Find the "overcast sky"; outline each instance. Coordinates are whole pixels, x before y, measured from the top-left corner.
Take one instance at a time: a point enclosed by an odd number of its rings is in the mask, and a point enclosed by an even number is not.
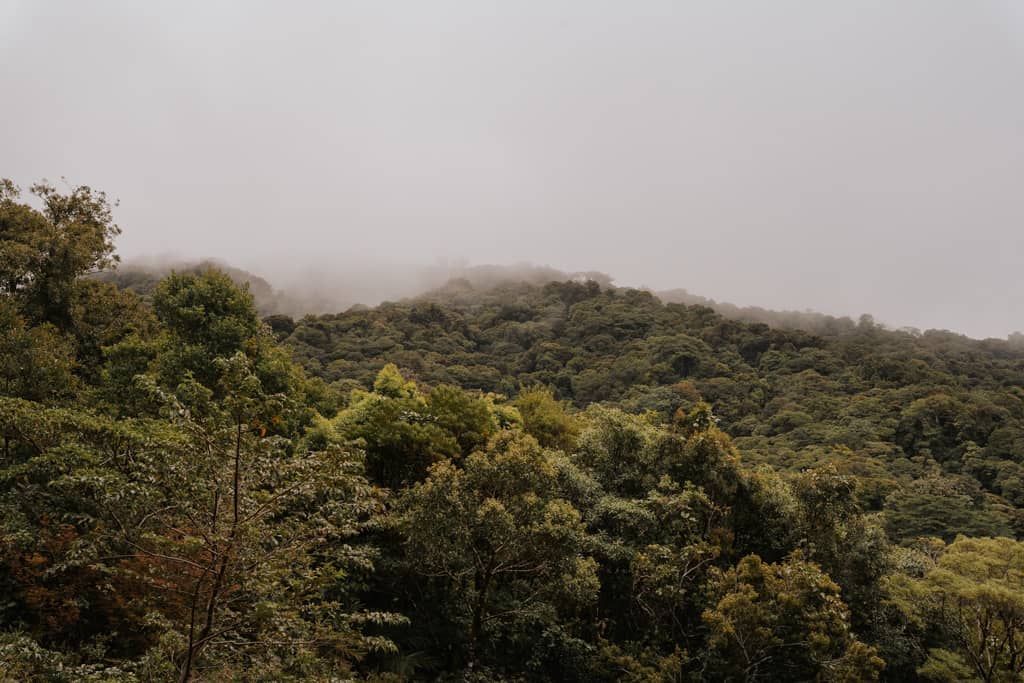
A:
[[[856,315],[867,311],[889,324],[956,329],[974,336],[1001,336],[1024,327],[1024,3],[1018,0],[734,2],[480,2],[121,2],[0,0],[0,173],[25,186],[42,177],[92,185],[120,198],[121,255],[214,256],[273,274],[358,265],[533,262],[570,270],[602,270],[622,284],[674,287],[739,304]]]

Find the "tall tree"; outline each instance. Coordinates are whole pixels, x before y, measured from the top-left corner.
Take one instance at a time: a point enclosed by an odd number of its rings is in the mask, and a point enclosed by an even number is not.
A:
[[[891,595],[909,617],[938,636],[920,673],[930,680],[954,680],[959,671],[967,670],[979,680],[989,683],[1020,680],[1024,673],[1024,543],[1008,538],[969,538],[961,536],[944,548],[920,577],[902,573],[891,578]]]
[[[416,572],[446,581],[449,599],[459,606],[465,662],[473,667],[482,656],[487,635],[503,624],[527,622],[534,616],[559,610],[571,612],[593,601],[597,592],[596,563],[584,553],[585,529],[578,511],[560,495],[558,455],[542,449],[532,437],[504,431],[493,438],[486,451],[474,453],[459,468],[447,459],[432,466],[427,480],[408,490],[399,503],[399,524],[406,538],[408,558]]]
[[[64,193],[45,181],[31,186],[30,191],[41,203],[41,208],[36,209],[19,201],[21,190],[10,181],[0,180],[0,291],[21,300],[30,319],[35,322],[50,322],[62,329],[70,328],[75,290],[82,275],[103,270],[116,263],[113,240],[121,231],[112,218],[113,203],[105,195],[86,186],[77,186]]]
[[[839,597],[839,589],[818,566],[795,556],[780,564],[767,564],[754,554],[745,558],[735,567],[715,575],[709,587],[713,601],[702,617],[708,628],[707,675],[718,680],[771,681],[792,680],[859,681],[876,680],[884,664],[872,649],[860,642],[851,634],[846,606]]]

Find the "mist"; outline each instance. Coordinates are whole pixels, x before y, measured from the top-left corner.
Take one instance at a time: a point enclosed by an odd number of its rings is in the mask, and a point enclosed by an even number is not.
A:
[[[976,337],[1002,337],[1024,326],[1024,192],[1024,8],[1014,0],[815,3],[532,2],[516,3],[198,3],[32,2],[0,1],[0,174],[26,186],[41,177],[91,185],[119,198],[120,252],[128,262],[154,256],[185,260],[215,258],[258,274],[285,291],[326,291],[323,300],[375,302],[428,286],[421,273],[451,272],[477,264],[542,264],[564,272],[601,271],[623,285],[678,289],[737,304],[855,316],[867,312],[889,325],[952,329]]]

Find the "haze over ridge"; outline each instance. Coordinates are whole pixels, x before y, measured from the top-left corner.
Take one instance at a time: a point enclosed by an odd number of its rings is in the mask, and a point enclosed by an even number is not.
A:
[[[63,175],[121,198],[119,251],[129,259],[173,249],[186,258],[215,257],[275,280],[325,269],[371,273],[435,263],[545,263],[564,271],[607,271],[622,285],[687,289],[720,301],[854,316],[867,311],[885,322],[1000,337],[1023,327],[1024,201],[1018,186],[1024,171],[1024,24],[1018,4],[1005,0],[982,2],[852,3],[846,6],[693,4],[527,3],[498,9],[442,3],[398,8],[377,3],[323,3],[288,9],[267,4],[183,3],[173,9],[96,4],[7,2],[0,9],[0,85],[5,96],[5,125],[0,132],[3,172],[22,184]]]
[[[603,288],[626,290],[633,288],[617,283],[613,275],[594,271],[566,272],[548,266],[523,263],[508,265],[489,264],[439,263],[432,266],[409,266],[367,271],[307,271],[299,278],[280,280],[240,268],[218,259],[185,260],[156,257],[131,260],[96,276],[142,295],[149,295],[158,282],[172,272],[201,273],[212,268],[222,271],[238,284],[247,286],[260,315],[298,318],[341,315],[353,308],[375,307],[390,302],[438,302],[446,305],[464,295],[492,293],[513,298],[525,286],[540,287],[556,283],[593,281]],[[848,329],[866,317],[874,325],[918,335],[931,329],[948,333],[948,328],[919,329],[890,320],[879,320],[869,313],[851,316],[810,309],[770,309],[717,299],[681,287],[663,290],[641,287],[665,303],[707,306],[726,318],[747,322],[766,323],[769,327],[831,333],[839,329]],[[1010,341],[1019,344],[1024,335],[1018,332],[1010,334]]]

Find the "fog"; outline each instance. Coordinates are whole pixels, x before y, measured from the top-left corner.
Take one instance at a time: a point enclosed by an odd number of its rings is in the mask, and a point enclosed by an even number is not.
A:
[[[67,2],[0,0],[0,173],[24,186],[42,177],[100,188],[121,199],[119,252],[125,257],[214,258],[261,274],[277,286],[359,282],[359,299],[379,297],[398,273],[471,264],[537,263],[564,271],[606,271],[620,284],[688,290],[723,302],[855,316],[866,311],[885,323],[1002,337],[1024,324],[1024,4],[1014,0],[863,2],[294,2]]]

